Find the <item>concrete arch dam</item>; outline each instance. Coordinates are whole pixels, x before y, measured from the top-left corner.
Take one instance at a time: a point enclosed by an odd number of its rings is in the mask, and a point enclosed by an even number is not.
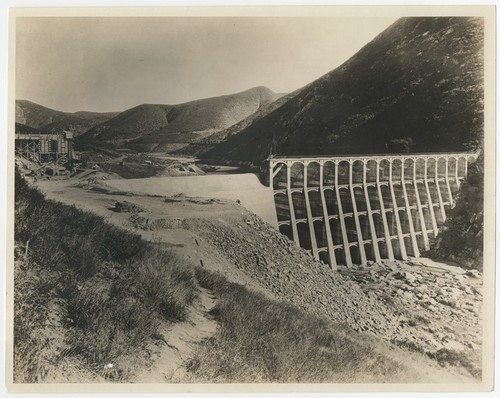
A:
[[[405,259],[409,256],[420,257],[420,251],[429,249],[429,238],[438,235],[438,227],[446,221],[446,212],[454,206],[454,197],[467,175],[468,165],[476,161],[479,154],[463,153],[435,153],[427,154],[338,156],[332,157],[270,157],[270,184],[273,190],[279,230],[299,245],[311,252],[314,257],[328,263],[334,269],[339,265],[365,264],[369,261],[379,261],[383,259]]]

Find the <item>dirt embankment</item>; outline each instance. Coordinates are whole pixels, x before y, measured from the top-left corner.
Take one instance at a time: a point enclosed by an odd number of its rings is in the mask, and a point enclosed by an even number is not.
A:
[[[247,209],[258,215],[269,224],[277,227],[277,220],[272,189],[262,185],[254,174],[246,173],[242,174],[192,176],[186,177],[160,177],[152,179],[114,179],[106,181],[106,185],[112,189],[124,191],[131,190],[145,194],[154,195],[171,196],[182,195],[192,197],[204,197],[225,199],[241,203]]]

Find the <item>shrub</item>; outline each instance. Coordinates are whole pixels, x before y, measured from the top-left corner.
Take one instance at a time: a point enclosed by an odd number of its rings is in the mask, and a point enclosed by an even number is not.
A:
[[[450,212],[445,224],[441,229],[439,234],[436,239],[432,242],[428,255],[435,258],[453,261],[466,268],[474,268],[482,271],[483,267],[483,231],[484,173],[482,167],[482,155],[474,165],[469,166],[469,176],[463,183],[458,194],[455,207]]]

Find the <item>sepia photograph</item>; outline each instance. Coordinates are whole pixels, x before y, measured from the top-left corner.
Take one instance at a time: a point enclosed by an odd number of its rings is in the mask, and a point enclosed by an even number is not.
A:
[[[495,6],[290,7],[34,8],[9,9],[9,55],[5,381],[10,392],[284,391],[489,391],[493,390],[495,261]]]

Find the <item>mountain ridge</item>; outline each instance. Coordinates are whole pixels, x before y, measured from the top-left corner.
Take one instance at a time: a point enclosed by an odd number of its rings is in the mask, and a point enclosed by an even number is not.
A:
[[[82,133],[116,115],[116,112],[107,112],[103,113],[86,111],[68,112],[59,111],[36,103],[29,100],[21,100],[16,100],[16,114],[15,116],[16,122],[38,130],[42,133],[56,133],[66,130],[71,130],[77,135]]]
[[[481,18],[465,17],[414,17],[400,19],[377,36],[343,64],[313,82],[278,108],[258,119],[242,130],[203,154],[203,158],[260,163],[271,152],[277,155],[315,155],[361,153],[418,151],[422,152],[463,150],[481,145],[483,125],[483,24]]]
[[[201,138],[237,123],[251,114],[280,98],[280,95],[263,86],[259,86],[238,93],[196,100],[176,105],[156,104],[142,104],[124,111],[102,124],[94,127],[81,136],[80,140],[113,141],[121,145],[125,144],[137,148],[143,147],[148,150],[166,144],[171,144],[182,140],[181,134],[186,134],[187,141],[199,139],[192,135],[197,133]]]

